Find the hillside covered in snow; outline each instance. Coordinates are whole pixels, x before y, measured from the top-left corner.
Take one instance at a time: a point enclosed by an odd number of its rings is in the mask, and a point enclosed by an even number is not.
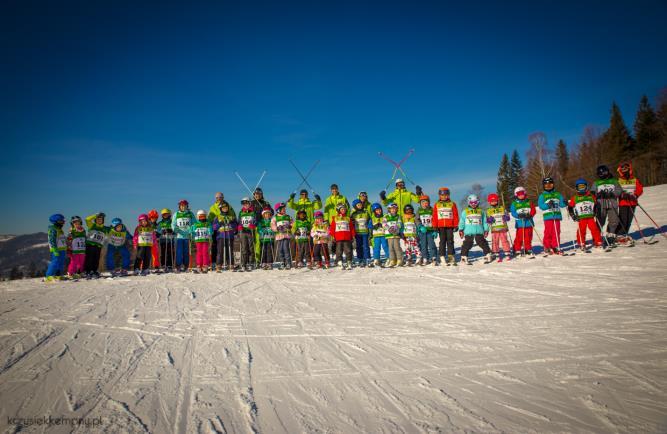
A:
[[[656,244],[646,245],[639,238],[636,247],[573,256],[526,259],[483,265],[480,260],[471,266],[386,269],[260,271],[245,273],[159,275],[45,284],[36,279],[0,283],[0,427],[3,432],[42,432],[44,427],[14,418],[56,417],[99,418],[99,426],[50,426],[56,432],[408,432],[667,432],[667,240],[656,233],[648,219],[638,210],[639,223]],[[667,224],[667,185],[648,188],[641,202],[659,224]],[[571,222],[564,223],[562,242],[571,241],[576,230]]]

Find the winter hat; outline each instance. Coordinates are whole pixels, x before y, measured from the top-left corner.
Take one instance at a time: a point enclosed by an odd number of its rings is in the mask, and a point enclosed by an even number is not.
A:
[[[496,193],[492,193],[487,196],[487,200],[489,203],[493,202],[497,202],[496,203],[499,201],[499,197]]]

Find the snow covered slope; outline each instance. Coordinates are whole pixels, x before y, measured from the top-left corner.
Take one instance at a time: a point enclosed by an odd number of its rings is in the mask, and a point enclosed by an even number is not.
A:
[[[667,432],[667,239],[657,235],[658,243],[578,256],[527,259],[498,264],[432,268],[267,272],[155,276],[46,285],[36,280],[0,283],[0,430],[14,432],[7,418],[53,416],[102,417],[100,427],[81,427],[77,432],[525,432]],[[667,223],[667,185],[648,189],[642,203],[659,223]],[[573,238],[573,225],[565,225],[564,241]],[[23,430],[41,432],[43,427],[31,426]],[[55,431],[71,431],[71,427],[51,427]],[[650,227],[642,214],[642,227]]]

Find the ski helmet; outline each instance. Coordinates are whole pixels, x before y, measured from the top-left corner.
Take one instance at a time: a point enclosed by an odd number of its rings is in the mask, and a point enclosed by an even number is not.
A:
[[[202,220],[206,219],[207,215],[207,213],[203,210],[199,209],[196,214],[198,219],[201,220]]]
[[[104,220],[106,216],[106,214],[104,212],[100,212],[96,214],[95,220],[102,218],[100,219]]]
[[[585,193],[588,188],[588,184],[586,180],[582,178],[575,180],[575,188],[578,193]]]
[[[273,211],[270,206],[265,206],[262,210],[262,215],[263,215],[268,212],[271,215],[273,215]]]
[[[314,214],[314,218],[322,218],[324,217],[323,212],[318,210]]]
[[[387,207],[387,209],[398,209],[398,205],[397,204],[392,202],[393,203],[390,203]]]
[[[355,199],[355,201],[354,199],[351,205],[353,209],[354,207],[356,210],[356,206],[359,204],[361,204],[361,201],[359,199]]]
[[[114,218],[111,222],[111,224],[114,228],[120,225],[122,225],[122,220],[119,218]]]
[[[337,184],[333,183],[332,185],[331,183],[330,189],[336,189],[338,190],[339,188]]]
[[[440,195],[448,195],[450,194],[450,190],[446,187],[440,187],[438,193]]]
[[[419,198],[420,204],[422,201],[426,201],[430,203],[430,197],[427,195],[421,195]]]
[[[49,217],[49,219],[50,223],[55,224],[61,222],[63,222],[64,224],[65,219],[64,215],[60,214],[54,214]]]
[[[148,217],[147,214],[143,213],[138,216],[138,222],[141,222],[143,220],[148,221]]]
[[[363,196],[368,197],[368,195],[366,191],[361,191],[358,193],[358,197],[359,197]]]
[[[253,194],[257,194],[258,193],[263,194],[263,190],[259,187],[258,187],[254,190]]]
[[[336,207],[336,211],[340,211],[340,210],[344,209],[346,210],[347,208],[345,204],[343,203],[339,203]]]
[[[243,197],[241,200],[241,204],[248,203],[248,204],[250,203],[250,199],[247,197]]]
[[[308,193],[306,189],[301,189],[300,191],[300,195],[307,195]]]
[[[149,219],[153,220],[157,220],[159,217],[157,210],[153,209],[149,211],[148,215]]]
[[[276,212],[286,207],[286,204],[283,202],[279,202],[274,205],[274,208]]]
[[[408,204],[404,206],[403,212],[406,214],[413,214],[414,213],[414,209],[412,205]],[[408,209],[410,212],[408,213]]]
[[[476,206],[479,204],[479,200],[478,196],[474,194],[470,194],[467,198],[467,200],[468,204],[472,206]]]
[[[544,179],[543,177],[542,183],[543,185],[548,184],[554,184],[554,180],[553,177],[545,177]]]
[[[179,208],[182,206],[185,206],[187,209],[189,206],[189,202],[187,200],[183,199],[181,200],[180,200],[178,204]]]
[[[397,178],[395,182],[395,185],[398,185],[400,183],[404,184],[404,180],[400,178]]]
[[[487,202],[491,203],[492,202],[498,203],[497,202],[499,201],[499,197],[496,193],[492,193],[487,196]]]
[[[165,208],[161,210],[161,215],[164,217],[165,214],[168,214],[170,217],[172,213],[170,209],[166,208]]]
[[[520,186],[519,186],[515,188],[514,193],[515,197],[518,197],[521,193],[525,195],[526,195],[526,190],[524,187]]]
[[[375,212],[377,210],[382,210],[382,208],[381,204],[377,203],[373,203],[371,206],[372,213],[373,212]]]
[[[83,222],[81,217],[79,216],[72,216],[70,220],[71,223],[73,223],[77,221],[81,223]]]
[[[605,165],[601,165],[597,167],[596,171],[599,178],[604,179],[610,177],[610,173],[608,167]]]

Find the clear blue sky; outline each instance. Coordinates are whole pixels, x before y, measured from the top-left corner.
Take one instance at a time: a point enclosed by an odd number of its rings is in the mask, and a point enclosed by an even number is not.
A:
[[[458,197],[476,180],[492,188],[501,154],[516,148],[525,152],[528,133],[543,130],[553,144],[559,137],[574,145],[586,124],[606,125],[612,100],[617,100],[630,127],[642,93],[652,98],[667,84],[666,1],[636,1],[614,6],[606,2],[533,2],[529,5],[504,2],[445,7],[445,2],[212,2],[196,6],[136,6],[129,2],[50,2],[4,1],[0,19],[1,80],[0,141],[4,154],[0,164],[5,183],[0,233],[27,233],[45,229],[52,212],[85,215],[101,210],[127,220],[134,228],[137,214],[153,208],[174,207],[179,199],[188,198],[193,209],[209,207],[218,189],[238,208],[238,200],[246,194],[233,172],[238,170],[252,185],[264,169],[269,170],[263,185],[268,201],[285,200],[300,180],[288,161],[291,157],[305,171],[316,158],[322,160],[310,181],[323,198],[334,181],[349,198],[364,189],[375,199],[391,177],[392,167],[376,155],[381,150],[398,160],[410,147],[417,150],[404,169],[432,195],[440,184],[451,187]]]

